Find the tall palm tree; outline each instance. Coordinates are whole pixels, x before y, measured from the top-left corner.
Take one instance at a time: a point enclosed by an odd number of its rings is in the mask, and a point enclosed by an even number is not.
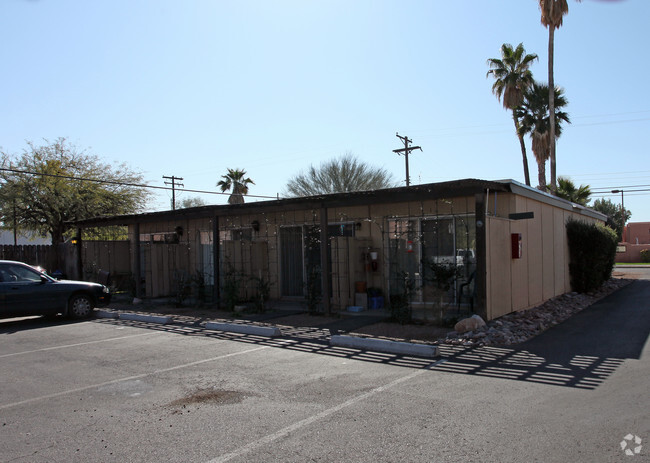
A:
[[[516,131],[520,144],[522,154],[525,180],[526,185],[530,186],[530,179],[526,149],[523,136],[519,129],[519,120],[514,110],[522,103],[524,92],[533,85],[534,81],[529,67],[538,58],[536,54],[527,54],[521,42],[514,50],[511,44],[504,43],[501,48],[501,59],[488,59],[489,70],[485,76],[493,75],[495,81],[492,87],[492,91],[503,104],[505,109],[511,110]]]
[[[557,178],[558,184],[556,194],[559,197],[581,205],[586,206],[590,201],[591,191],[589,185],[580,185],[578,188],[570,178],[561,176]]]
[[[547,85],[535,83],[532,87],[525,92],[522,105],[515,111],[520,121],[520,132],[523,134],[529,133],[532,141],[532,147],[538,166],[538,190],[547,191],[546,174],[546,161],[550,158],[551,136],[551,126],[549,92]],[[556,139],[562,134],[562,122],[571,123],[568,114],[561,109],[569,103],[560,88],[556,87],[553,95],[555,103],[554,118],[554,129],[553,134]]]
[[[541,13],[541,23],[549,30],[548,53],[548,79],[549,93],[550,127],[551,132],[550,137],[552,141],[550,146],[551,186],[552,193],[556,190],[556,152],[555,139],[557,138],[554,133],[555,129],[555,103],[553,91],[555,87],[554,82],[554,72],[553,68],[554,56],[554,33],[562,24],[563,16],[568,13],[568,4],[567,0],[538,0]]]
[[[222,179],[216,184],[220,188],[222,192],[232,190],[231,194],[228,200],[228,204],[244,204],[244,195],[249,193],[249,184],[255,184],[250,178],[245,178],[246,173],[244,170],[228,168],[228,173],[222,176]]]

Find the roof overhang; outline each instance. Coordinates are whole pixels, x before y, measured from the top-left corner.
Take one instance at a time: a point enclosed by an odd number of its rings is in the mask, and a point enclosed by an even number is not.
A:
[[[100,217],[71,222],[75,227],[84,228],[103,226],[124,226],[139,223],[149,223],[164,220],[199,219],[240,215],[294,211],[298,210],[358,206],[463,197],[495,192],[512,193],[601,220],[605,221],[608,217],[596,211],[556,197],[512,180],[491,181],[476,179],[464,179],[460,180],[386,189],[281,199],[240,204],[212,205],[175,210],[116,216]]]

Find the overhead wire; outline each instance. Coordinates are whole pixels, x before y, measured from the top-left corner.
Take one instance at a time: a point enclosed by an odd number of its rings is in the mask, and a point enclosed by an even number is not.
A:
[[[71,176],[72,175],[53,174],[20,170],[8,168],[0,168],[0,171],[23,174],[59,178],[70,180],[84,181],[97,183],[140,188],[171,191],[174,188],[153,185],[117,181],[113,180],[105,180],[88,178]],[[175,188],[175,191],[184,192],[221,195],[229,196],[231,193],[226,193],[202,190],[198,190],[181,188]],[[242,195],[245,196],[254,198],[273,199],[277,199],[277,196],[251,195]]]

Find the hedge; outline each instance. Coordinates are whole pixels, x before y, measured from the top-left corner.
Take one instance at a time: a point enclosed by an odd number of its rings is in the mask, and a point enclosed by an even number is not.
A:
[[[616,255],[617,238],[616,232],[607,226],[600,224],[590,224],[570,219],[566,224],[570,259],[569,267],[572,290],[583,293],[597,289],[611,277]]]

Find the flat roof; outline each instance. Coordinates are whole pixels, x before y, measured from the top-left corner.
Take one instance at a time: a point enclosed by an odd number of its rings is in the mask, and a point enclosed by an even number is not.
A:
[[[210,218],[216,216],[229,216],[243,214],[282,212],[297,210],[380,204],[471,196],[488,192],[512,193],[533,199],[605,221],[605,215],[591,209],[570,202],[512,180],[491,181],[476,179],[463,179],[451,181],[385,189],[302,197],[286,198],[240,204],[210,205],[173,210],[114,216],[99,217],[72,222],[70,223],[81,228],[100,226],[121,225],[153,222],[162,220]]]

